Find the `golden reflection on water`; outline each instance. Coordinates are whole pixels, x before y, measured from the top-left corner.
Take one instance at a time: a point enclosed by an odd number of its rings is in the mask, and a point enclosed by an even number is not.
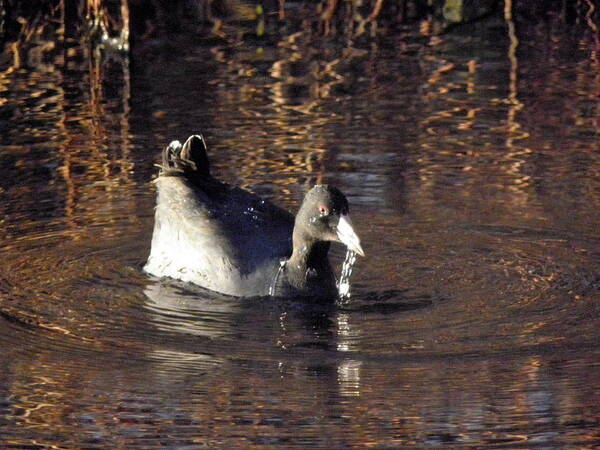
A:
[[[87,235],[81,225],[112,219],[97,209],[100,204],[105,211],[111,203],[123,201],[123,193],[130,192],[134,184],[131,175],[136,165],[130,155],[132,146],[129,119],[130,79],[127,56],[108,61],[103,55],[90,49],[86,44],[66,44],[69,50],[63,52],[58,45],[50,45],[46,42],[25,42],[12,47],[16,62],[0,74],[3,92],[27,92],[32,105],[19,104],[19,99],[3,98],[4,103],[15,111],[15,130],[10,134],[31,143],[19,149],[17,164],[25,169],[35,169],[39,162],[30,159],[21,152],[32,152],[35,146],[52,148],[56,147],[57,153],[48,152],[45,160],[62,179],[65,187],[64,198],[64,215],[71,229],[78,232],[65,235],[77,240]],[[117,75],[120,81],[116,97],[107,95],[105,86],[110,68],[110,77]],[[35,127],[20,123],[19,118],[38,123]],[[75,84],[72,75],[81,76],[84,83]],[[31,202],[35,203],[36,193],[31,191]],[[130,199],[131,208],[135,210],[135,199]],[[120,135],[115,136],[115,130],[120,130]],[[98,204],[99,196],[105,198]]]
[[[448,45],[443,39],[429,50],[423,59],[426,83],[422,97],[425,113],[421,122],[423,132],[419,152],[419,197],[431,196],[435,186],[448,180],[438,180],[451,157],[463,172],[456,174],[466,186],[461,195],[472,197],[484,178],[495,177],[498,190],[507,190],[502,200],[504,205],[534,211],[538,202],[531,171],[536,155],[540,154],[537,129],[528,128],[528,99],[519,98],[520,85],[527,86],[526,74],[533,69],[519,62],[519,30],[512,19],[510,1],[505,6],[508,45],[508,92],[504,98],[493,95],[499,89],[484,71],[485,63],[459,55],[449,57],[439,50]],[[327,129],[341,120],[340,116],[326,112],[329,102],[345,85],[356,86],[355,66],[365,68],[377,76],[381,68],[365,61],[369,51],[348,47],[340,51],[328,50],[310,56],[301,37],[264,57],[253,51],[230,58],[222,56],[226,71],[215,76],[230,81],[222,87],[217,86],[217,94],[227,102],[240,102],[240,111],[262,122],[264,135],[252,151],[247,147],[241,153],[240,171],[235,172],[243,186],[255,186],[257,170],[288,172],[289,176],[276,179],[285,191],[304,173],[312,173],[311,182],[325,182],[326,163],[333,143]],[[96,173],[108,191],[132,186],[131,175],[135,168],[131,127],[131,77],[127,53],[108,58],[86,45],[71,45],[62,53],[52,41],[37,43],[17,43],[12,50],[15,63],[2,73],[0,84],[4,92],[15,88],[11,84],[21,82],[10,76],[26,61],[31,70],[30,80],[45,79],[56,95],[50,95],[43,89],[31,91],[31,98],[39,98],[42,104],[36,107],[58,109],[60,118],[56,123],[62,165],[59,169],[67,189],[66,202],[67,216],[72,217],[83,185],[91,185],[89,175]],[[592,49],[592,60],[581,59],[574,71],[580,86],[575,91],[588,92],[597,77],[596,71],[589,70],[595,53]],[[582,103],[567,109],[575,114],[575,125],[581,129],[590,129],[598,119],[598,113],[589,118],[588,105]],[[74,98],[66,86],[73,84],[64,72],[66,68],[82,73],[89,90]],[[226,72],[244,73],[258,62],[270,64],[270,80],[257,80],[253,77],[230,76]],[[486,142],[486,136],[496,141],[505,134],[504,152]],[[86,177],[81,183],[77,182],[73,167],[85,167]],[[240,129],[239,141],[252,140],[253,136]],[[496,120],[497,111],[505,108],[506,120]],[[598,204],[591,188],[586,200]],[[292,150],[289,160],[281,159],[281,152]],[[90,149],[89,156],[79,154],[83,145]],[[589,164],[587,170],[595,171],[598,164]],[[110,76],[111,94],[105,91]],[[374,43],[370,51],[376,55],[378,48]],[[121,130],[115,143],[115,128]],[[166,142],[156,142],[156,150]],[[42,130],[23,130],[35,134]]]
[[[463,173],[456,173],[456,181],[465,187],[459,193],[467,203],[473,197],[481,195],[481,186],[495,180],[495,189],[502,194],[502,202],[498,207],[511,207],[544,222],[547,212],[540,210],[539,183],[544,184],[543,175],[535,168],[543,157],[564,158],[573,151],[588,155],[596,154],[594,138],[587,140],[586,149],[566,151],[561,144],[565,137],[576,131],[596,136],[595,113],[592,120],[582,120],[577,117],[589,116],[590,105],[568,93],[582,91],[590,92],[596,76],[589,59],[579,60],[572,74],[540,67],[540,74],[533,60],[526,58],[519,64],[519,30],[515,26],[510,13],[510,2],[506,2],[505,16],[508,32],[508,92],[504,99],[493,95],[500,89],[490,77],[492,73],[483,71],[488,63],[471,61],[465,64],[436,56],[439,51],[433,50],[426,60],[434,74],[428,80],[428,87],[423,100],[429,110],[422,124],[424,131],[420,145],[420,180],[422,189],[417,200],[426,201],[427,197],[436,195],[436,187],[447,182],[436,177],[448,175],[441,168],[453,165]],[[545,93],[548,99],[536,96],[541,90],[533,85],[548,77],[555,77],[548,83]],[[539,109],[552,98],[560,99],[555,112]],[[568,111],[569,123],[554,123],[561,109]],[[572,171],[574,167],[572,161],[557,165],[556,170]],[[577,169],[594,172],[599,165],[595,162]],[[597,205],[598,196],[584,194],[587,201]],[[577,86],[571,89],[567,80],[571,76],[577,77]],[[580,178],[575,172],[563,176],[572,180]],[[506,109],[506,119],[502,121],[498,114],[502,109]],[[558,44],[548,51],[558,53],[563,51]],[[547,136],[547,126],[552,126],[552,136]],[[526,96],[519,96],[519,90],[528,91]],[[506,135],[504,145],[500,146],[502,135]],[[592,111],[598,109],[596,100]],[[581,48],[589,48],[589,41]]]
[[[392,120],[403,118],[417,123],[406,143],[412,166],[406,186],[414,220],[403,232],[423,221],[410,238],[394,234],[389,246],[417,246],[423,266],[434,267],[441,286],[459,294],[446,304],[436,304],[423,316],[407,314],[401,322],[392,314],[337,311],[323,329],[285,313],[277,315],[268,334],[256,336],[236,322],[241,312],[204,305],[193,313],[216,320],[203,322],[180,305],[179,316],[171,317],[178,304],[157,304],[154,284],[145,289],[146,299],[109,297],[121,284],[98,287],[100,298],[111,298],[116,319],[93,315],[101,307],[88,298],[73,298],[76,283],[115,276],[108,261],[132,250],[123,244],[123,235],[138,233],[153,211],[148,167],[168,139],[169,109],[164,116],[149,106],[153,121],[142,131],[135,130],[135,107],[129,54],[104,52],[61,35],[42,39],[48,30],[28,30],[28,38],[9,46],[10,62],[0,74],[0,106],[12,108],[14,128],[2,139],[5,153],[18,156],[14,166],[28,176],[38,165],[49,165],[48,193],[57,204],[59,231],[40,231],[34,211],[42,192],[27,181],[4,189],[19,200],[18,210],[2,202],[3,252],[13,281],[21,280],[2,312],[52,335],[52,348],[37,348],[24,337],[23,347],[34,346],[28,358],[11,349],[18,362],[7,385],[11,423],[47,438],[32,443],[50,447],[66,442],[86,442],[88,432],[109,440],[110,430],[123,432],[149,414],[123,407],[138,400],[134,388],[149,373],[160,384],[181,372],[183,397],[174,406],[190,425],[187,430],[195,443],[233,444],[268,443],[268,436],[302,429],[308,442],[320,442],[328,433],[333,443],[379,446],[442,443],[445,436],[460,434],[467,444],[496,443],[525,444],[544,421],[591,420],[576,412],[583,406],[591,410],[598,400],[595,375],[579,375],[588,362],[556,368],[543,356],[505,356],[508,361],[485,357],[511,348],[556,344],[578,330],[555,332],[569,303],[555,316],[524,316],[537,308],[555,308],[554,299],[582,304],[594,302],[593,273],[565,271],[565,261],[582,268],[592,259],[582,243],[573,243],[564,235],[528,238],[526,225],[542,230],[547,222],[569,229],[568,219],[552,205],[554,194],[564,196],[563,187],[551,183],[564,182],[586,208],[599,210],[597,39],[582,38],[579,47],[592,53],[571,67],[552,71],[525,56],[540,56],[527,45],[539,35],[520,30],[505,2],[506,44],[488,50],[494,57],[479,60],[470,53],[457,51],[451,37],[432,36],[418,59],[375,43],[368,48],[320,49],[310,37],[292,34],[276,50],[213,54],[218,65],[211,99],[218,114],[205,126],[218,130],[237,126],[231,139],[210,145],[226,176],[242,186],[260,187],[267,172],[280,197],[291,204],[303,184],[321,183],[340,176],[341,156],[354,152],[348,136],[360,115],[364,143],[371,139],[387,153],[400,154],[405,148],[379,135]],[[257,354],[257,370],[251,370],[254,346],[243,347],[249,354],[187,351],[160,345],[163,336],[205,338],[221,344],[240,335],[268,347],[267,355]],[[85,368],[60,359],[71,350],[133,353],[150,367],[107,367],[84,355]],[[341,358],[316,362],[288,357],[319,334],[331,333],[330,345]],[[149,326],[163,333],[151,344],[124,341],[110,333],[129,321],[130,328]],[[365,231],[384,241],[404,224],[395,218],[369,218],[367,208]],[[364,184],[381,148],[366,148],[348,172]],[[404,90],[421,90],[405,111],[385,110],[385,98]],[[395,166],[364,202],[369,206],[386,194],[401,171]],[[119,249],[103,257],[97,248],[70,247],[61,241],[97,241],[113,243]],[[416,262],[395,254],[407,285],[420,283],[423,275],[412,271]],[[537,45],[558,65],[567,45],[554,38]],[[490,329],[471,336],[470,325],[451,315],[458,307],[468,317],[479,317]],[[161,434],[152,428],[177,429],[173,416],[157,414],[142,432]],[[451,233],[439,226],[462,221],[499,227]],[[467,261],[447,258],[458,249],[497,249],[491,258],[469,254]],[[480,353],[479,360],[434,358],[442,349],[455,355]],[[140,301],[143,308],[119,322],[118,309]],[[390,270],[382,261],[368,263],[382,273]],[[407,72],[385,66],[400,59]],[[353,95],[376,106],[352,105]],[[128,446],[130,440],[112,437],[114,446]],[[584,224],[576,230],[594,230],[597,223]],[[55,343],[68,336],[71,349]],[[91,432],[76,425],[82,422],[93,424]],[[585,439],[594,440],[593,432],[581,431]],[[7,442],[23,446],[26,437]],[[502,296],[501,308],[489,306]],[[377,80],[392,77],[383,88]],[[136,145],[144,132],[152,136]],[[574,134],[583,137],[571,148]],[[376,355],[362,360],[361,351]]]
[[[201,443],[248,444],[269,436],[283,436],[301,432],[304,438],[319,442],[323,431],[320,422],[339,415],[340,425],[327,430],[329,440],[373,446],[406,445],[449,437],[457,430],[462,430],[463,444],[528,442],[532,432],[553,433],[552,411],[560,407],[566,413],[562,420],[569,421],[578,416],[577,411],[586,395],[591,395],[587,403],[597,396],[587,388],[570,385],[567,380],[557,382],[551,375],[551,368],[535,356],[511,366],[478,362],[466,367],[461,364],[429,363],[422,367],[406,366],[393,372],[353,360],[343,360],[331,376],[339,386],[339,395],[344,399],[339,407],[331,406],[337,394],[331,390],[327,377],[315,384],[310,372],[280,364],[277,369],[283,380],[279,383],[249,371],[241,378],[222,377],[218,374],[188,377],[193,393],[181,398],[176,420],[169,415],[172,407],[169,403],[155,404],[156,399],[141,389],[119,392],[120,387],[134,386],[143,369],[123,372],[112,366],[105,367],[105,372],[75,370],[42,352],[28,364],[15,367],[13,376],[18,375],[7,393],[12,405],[6,418],[19,425],[22,437],[5,439],[4,444],[22,445],[26,442],[51,448],[69,443],[94,442],[121,446],[130,445],[144,438],[148,444],[166,439],[170,429],[179,429],[180,439],[189,439]],[[147,413],[159,407],[163,411],[150,420]],[[361,370],[368,377],[368,384],[361,384]],[[166,380],[156,378],[155,382],[162,389]],[[495,388],[507,383],[512,387],[501,391]],[[182,381],[171,377],[171,383],[178,387]],[[33,434],[37,437],[33,443],[25,437]],[[559,392],[562,405],[557,404]],[[294,383],[285,382],[289,377]]]

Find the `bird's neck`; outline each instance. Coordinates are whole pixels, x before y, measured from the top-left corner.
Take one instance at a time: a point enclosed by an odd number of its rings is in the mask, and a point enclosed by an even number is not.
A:
[[[329,266],[327,257],[330,246],[330,242],[308,242],[304,240],[298,243],[294,241],[293,253],[288,261],[288,265],[293,266],[304,271],[312,269],[317,270],[325,266]]]
[[[294,233],[293,238],[293,251],[291,256],[285,264],[288,280],[293,285],[297,287],[303,287],[309,285],[314,282],[318,283],[331,282],[330,278],[335,282],[327,256],[330,246],[330,242],[315,241],[300,233]]]

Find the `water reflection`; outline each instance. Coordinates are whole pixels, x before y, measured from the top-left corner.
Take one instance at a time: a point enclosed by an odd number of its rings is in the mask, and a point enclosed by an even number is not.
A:
[[[555,18],[527,27],[513,8],[476,30],[465,28],[435,35],[433,23],[367,38],[374,21],[357,37],[358,21],[346,36],[335,20],[322,22],[328,34],[344,38],[325,40],[319,32],[297,33],[291,28],[276,39],[198,39],[178,35],[171,43],[147,38],[127,53],[100,42],[81,41],[79,32],[68,27],[56,34],[55,21],[38,22],[5,48],[0,61],[0,246],[3,258],[0,274],[0,420],[5,446],[107,447],[297,445],[331,447],[370,446],[595,446],[599,424],[597,303],[600,281],[597,271],[599,205],[597,28],[593,12],[575,28]],[[217,173],[293,210],[307,187],[316,182],[332,182],[349,194],[353,217],[369,256],[353,270],[351,298],[333,305],[314,305],[258,299],[236,300],[147,277],[139,270],[148,252],[154,203],[153,164],[165,142],[200,131],[206,134]],[[220,31],[229,37],[230,25],[224,22]]]

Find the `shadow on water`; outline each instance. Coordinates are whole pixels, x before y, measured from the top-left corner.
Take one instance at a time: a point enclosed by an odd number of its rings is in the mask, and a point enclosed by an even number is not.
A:
[[[393,289],[380,292],[371,292],[366,294],[362,294],[358,300],[361,304],[353,309],[348,309],[348,311],[363,313],[393,314],[425,308],[432,306],[433,302],[432,298],[426,295],[413,297],[407,296],[408,290],[402,290]]]
[[[188,284],[165,280],[158,280],[144,289],[147,300],[143,306],[151,313],[152,323],[161,331],[207,339],[202,341],[206,345],[214,341],[222,350],[223,340],[233,342],[237,350],[232,355],[258,349],[257,344],[264,345],[265,338],[281,348],[311,348],[325,350],[337,349],[339,331],[336,322],[336,316],[340,314],[397,314],[430,306],[433,302],[428,298],[405,298],[406,291],[392,290],[363,294],[352,299],[334,300],[317,303],[308,299],[293,299],[262,297],[242,299],[222,295]],[[294,342],[289,341],[289,330],[295,330]],[[240,349],[246,345],[250,347],[245,351]]]

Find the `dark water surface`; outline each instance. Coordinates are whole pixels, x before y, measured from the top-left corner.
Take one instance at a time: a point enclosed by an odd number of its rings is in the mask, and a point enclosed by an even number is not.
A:
[[[437,38],[397,32],[353,46],[318,38],[296,36],[279,45],[261,42],[232,45],[199,40],[146,41],[130,55],[93,53],[78,41],[56,45],[42,38],[5,51],[0,79],[0,423],[0,446],[22,448],[127,448],[272,445],[338,448],[348,446],[421,446],[592,447],[600,444],[600,235],[599,68],[590,31],[573,32],[546,24],[515,31],[500,23],[473,33],[452,32]],[[334,184],[348,195],[355,224],[367,255],[359,259],[353,273],[351,299],[331,305],[313,305],[291,300],[235,299],[148,277],[140,270],[148,253],[153,220],[155,163],[163,145],[197,132],[205,133],[217,174],[294,210],[308,186],[318,182]],[[343,248],[333,255],[340,263]]]

